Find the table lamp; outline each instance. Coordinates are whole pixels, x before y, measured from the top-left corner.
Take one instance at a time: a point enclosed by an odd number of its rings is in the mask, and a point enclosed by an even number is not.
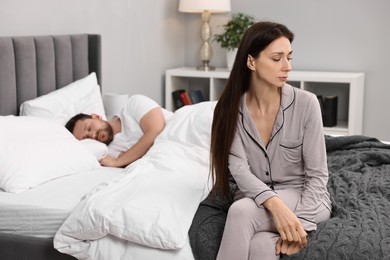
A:
[[[211,13],[218,13],[229,12],[231,9],[230,0],[180,0],[179,5],[179,12],[190,13],[201,13],[201,17],[203,22],[201,29],[202,44],[200,50],[200,57],[203,64],[197,67],[198,70],[203,70],[207,71],[216,69],[210,65],[210,61],[212,57],[212,49],[211,45],[209,41],[212,35],[211,31],[210,22]]]

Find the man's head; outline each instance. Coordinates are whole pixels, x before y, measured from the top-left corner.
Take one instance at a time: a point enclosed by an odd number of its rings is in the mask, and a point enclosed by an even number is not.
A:
[[[101,117],[95,114],[89,115],[81,113],[71,118],[66,124],[65,126],[78,140],[87,139],[94,139],[108,145],[113,139],[113,131],[111,126],[108,122],[101,119]]]

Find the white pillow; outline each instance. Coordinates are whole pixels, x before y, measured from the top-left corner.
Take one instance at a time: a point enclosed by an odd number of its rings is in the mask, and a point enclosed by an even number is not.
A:
[[[90,114],[95,113],[103,117],[104,121],[106,118],[100,88],[97,82],[96,73],[92,73],[84,78],[74,82],[64,87],[50,93],[25,102],[21,106],[20,111],[20,115],[25,116],[32,116],[52,119],[64,126],[70,118],[79,113],[83,113]]]
[[[52,179],[73,174],[79,174],[101,167],[93,154],[86,149],[67,129],[51,120],[41,118],[33,117],[0,116],[0,188],[8,192],[19,193]]]
[[[94,154],[97,160],[99,161],[108,155],[108,149],[107,145],[103,143],[93,139],[82,139],[84,140],[80,140],[80,141],[90,152]]]

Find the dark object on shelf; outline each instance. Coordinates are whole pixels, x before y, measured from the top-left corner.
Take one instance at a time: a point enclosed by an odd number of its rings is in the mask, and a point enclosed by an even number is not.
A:
[[[189,93],[189,95],[193,104],[199,103],[205,101],[204,97],[201,91],[202,90],[191,90]]]
[[[323,125],[326,127],[331,127],[337,125],[337,115],[338,97],[336,96],[328,96],[324,98],[324,108],[323,121]]]
[[[181,93],[184,93],[185,91],[184,89],[180,89],[172,92],[172,96],[174,104],[175,109],[178,109],[182,107],[183,105],[184,107],[183,99],[182,101]]]

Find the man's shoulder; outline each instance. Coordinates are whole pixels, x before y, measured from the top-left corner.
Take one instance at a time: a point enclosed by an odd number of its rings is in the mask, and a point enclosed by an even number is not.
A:
[[[144,115],[152,109],[156,107],[159,107],[158,103],[156,102],[152,99],[144,95],[139,94],[135,94],[135,95],[130,96],[126,104],[124,111],[125,114],[130,115],[136,119],[138,122],[142,117]]]
[[[158,105],[156,101],[155,101],[149,97],[145,95],[139,94],[135,94],[130,96],[127,102],[130,103],[136,103],[141,104],[150,103]]]

